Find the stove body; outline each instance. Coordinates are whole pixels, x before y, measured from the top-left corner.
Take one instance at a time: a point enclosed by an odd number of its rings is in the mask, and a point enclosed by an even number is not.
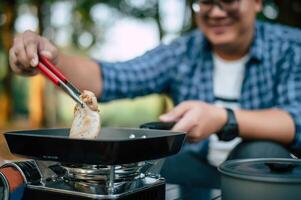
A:
[[[26,188],[23,197],[24,200],[51,200],[55,199],[62,200],[84,200],[97,199],[144,200],[165,200],[165,182],[163,178],[156,174],[153,174],[147,171],[152,165],[148,162],[143,162],[121,165],[112,166],[96,165],[80,165],[53,163],[49,164],[48,162],[29,160],[27,161],[17,162],[6,164],[8,165],[12,165],[20,170],[26,181]]]
[[[25,190],[23,200],[36,200],[40,199],[47,200],[52,200],[56,199],[61,200],[73,200],[75,199],[80,200],[103,199],[108,199],[137,200],[161,200],[165,199],[165,183],[161,178],[161,180],[150,178],[145,178],[145,180],[135,181],[130,184],[129,188],[123,191],[116,193],[109,194],[105,191],[101,192],[91,192],[95,189],[101,188],[103,186],[77,186],[78,183],[66,183],[63,181],[52,181],[48,182],[45,186],[39,185],[33,185],[29,184]],[[85,191],[85,187],[89,187],[90,192],[87,191]],[[82,187],[82,189],[77,188]]]

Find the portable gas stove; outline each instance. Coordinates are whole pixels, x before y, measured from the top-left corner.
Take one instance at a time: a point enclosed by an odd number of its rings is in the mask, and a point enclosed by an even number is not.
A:
[[[160,130],[136,129],[126,129],[104,128],[99,139],[93,140],[71,139],[67,137],[69,130],[65,129],[36,130],[32,131],[22,131],[5,133],[6,140],[12,153],[30,157],[35,159],[26,161],[9,163],[3,166],[13,166],[19,170],[24,178],[26,183],[26,187],[23,198],[25,200],[50,200],[57,199],[62,200],[87,199],[116,199],[149,200],[161,200],[165,199],[165,183],[164,178],[160,177],[159,170],[154,170],[158,164],[159,159],[177,153],[180,149],[185,137],[184,133],[180,133]]]
[[[158,175],[148,173],[148,169],[152,166],[152,162],[142,162],[130,164],[112,166],[96,165],[71,165],[73,164],[64,165],[57,163],[52,163],[40,161],[29,160],[27,161],[19,161],[6,164],[1,167],[7,167],[12,166],[20,170],[26,183],[26,187],[23,198],[25,200],[31,200],[40,199],[47,200],[60,199],[64,200],[85,199],[131,199],[148,200],[165,199],[165,180]]]

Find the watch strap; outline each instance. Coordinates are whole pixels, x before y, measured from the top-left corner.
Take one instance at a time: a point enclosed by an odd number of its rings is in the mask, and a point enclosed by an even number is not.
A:
[[[239,136],[239,130],[235,114],[233,110],[228,108],[225,108],[225,109],[227,113],[227,121],[223,128],[219,131],[216,133],[219,139],[219,140],[226,141],[230,141],[234,139],[234,138]]]

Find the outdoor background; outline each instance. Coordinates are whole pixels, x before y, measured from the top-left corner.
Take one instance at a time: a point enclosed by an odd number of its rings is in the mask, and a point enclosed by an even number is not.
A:
[[[177,37],[194,28],[193,0],[97,0],[60,1],[56,0],[0,0],[0,134],[6,130],[27,129],[46,127],[70,127],[73,115],[74,102],[67,96],[60,91],[41,75],[33,78],[15,76],[10,70],[8,63],[8,51],[12,44],[14,35],[30,30],[38,32],[53,41],[61,50],[67,54],[87,56],[97,59],[109,61],[120,61],[129,59],[142,54],[147,50],[154,48],[161,42],[167,43]],[[112,126],[135,127],[142,123],[157,120],[158,115],[171,108],[172,104],[166,97],[157,95],[129,100],[122,100],[100,105],[103,126]],[[266,0],[263,12],[258,18],[274,21],[293,26],[301,27],[301,0]]]

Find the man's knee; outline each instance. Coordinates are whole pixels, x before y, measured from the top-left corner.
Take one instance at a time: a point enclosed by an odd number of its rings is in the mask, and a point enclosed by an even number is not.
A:
[[[270,141],[243,141],[233,149],[228,158],[228,160],[235,159],[239,159],[258,158],[291,158],[291,154],[290,153],[285,147],[278,143]]]

